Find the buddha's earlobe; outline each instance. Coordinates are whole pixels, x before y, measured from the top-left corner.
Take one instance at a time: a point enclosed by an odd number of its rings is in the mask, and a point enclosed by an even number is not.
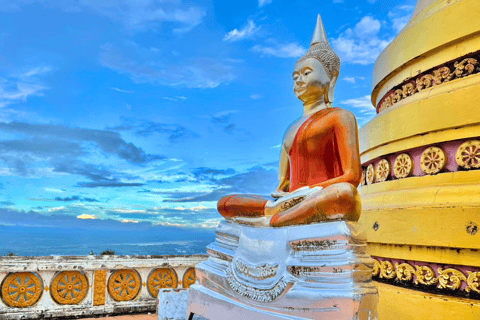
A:
[[[334,94],[336,82],[339,74],[338,71],[335,71],[332,76],[328,89],[326,95],[326,102],[331,104],[334,100]]]

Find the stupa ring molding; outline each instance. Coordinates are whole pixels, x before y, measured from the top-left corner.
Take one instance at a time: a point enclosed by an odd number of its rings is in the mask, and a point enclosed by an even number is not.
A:
[[[444,172],[466,171],[480,169],[480,138],[476,137],[472,138],[440,143],[430,146],[425,146],[413,149],[400,151],[393,154],[385,155],[374,159],[362,165],[363,169],[363,174],[366,178],[362,185],[376,184],[390,180],[396,180],[411,177],[418,177],[437,174]],[[382,178],[379,178],[379,168],[384,171],[381,172]],[[387,167],[389,172],[384,172]]]
[[[379,102],[376,107],[377,114],[395,105],[399,102],[407,98],[430,88],[435,87],[454,80],[459,79],[480,73],[480,51],[473,54],[463,56],[430,69],[397,85],[385,94]]]
[[[480,268],[476,267],[456,265],[447,265],[418,261],[392,259],[373,256],[374,262],[373,279],[377,281],[384,282],[393,285],[405,287],[426,292],[440,290],[442,294],[447,295],[461,296],[476,300],[480,300]]]

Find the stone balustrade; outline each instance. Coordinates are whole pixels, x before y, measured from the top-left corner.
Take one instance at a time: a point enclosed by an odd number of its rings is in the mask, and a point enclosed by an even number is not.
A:
[[[93,256],[13,257],[0,257],[0,319],[9,320],[66,317],[83,317],[125,313],[140,313],[155,312],[158,292],[160,288],[187,288],[196,281],[194,265],[207,259],[207,255],[173,256],[115,256],[111,255]]]

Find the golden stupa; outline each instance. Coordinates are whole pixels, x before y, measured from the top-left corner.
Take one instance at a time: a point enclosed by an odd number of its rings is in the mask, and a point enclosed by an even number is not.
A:
[[[409,23],[379,57],[374,67],[372,101],[377,110],[377,116],[360,130],[360,148],[364,179],[361,189],[363,208],[361,222],[368,234],[369,252],[375,260],[374,278],[380,294],[379,319],[480,319],[480,169],[480,59],[480,0],[419,0]]]

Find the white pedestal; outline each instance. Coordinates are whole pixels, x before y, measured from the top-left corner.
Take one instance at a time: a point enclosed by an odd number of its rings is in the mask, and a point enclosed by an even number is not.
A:
[[[182,320],[186,319],[187,306],[188,302],[189,289],[160,289],[158,295],[158,308],[157,312],[158,316],[158,320]]]
[[[197,283],[190,288],[187,315],[200,315],[211,320],[220,319],[312,319],[345,320],[349,319],[372,320],[377,318],[376,306],[378,299],[377,290],[372,281],[373,260],[366,254],[366,239],[359,232],[359,227],[357,223],[341,221],[307,225],[278,228],[247,226],[224,221],[217,229],[216,241],[206,248],[210,258],[196,266]]]

